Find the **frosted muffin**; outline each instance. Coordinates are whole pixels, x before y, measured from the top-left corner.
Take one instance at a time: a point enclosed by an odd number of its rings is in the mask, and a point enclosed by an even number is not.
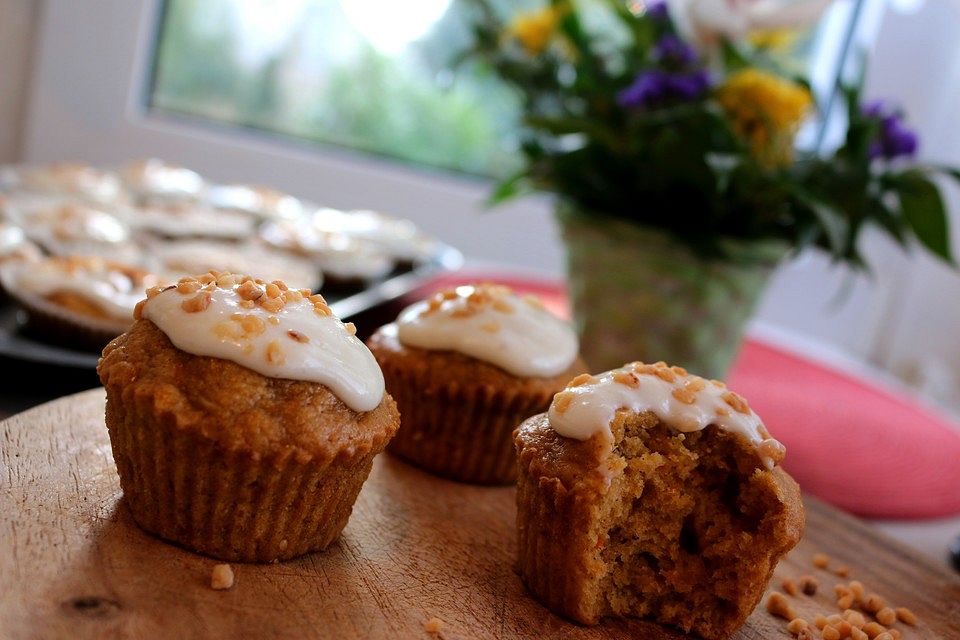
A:
[[[81,349],[99,350],[110,340],[129,328],[133,321],[133,312],[143,290],[158,283],[158,277],[138,267],[97,257],[47,257],[32,261],[4,263],[0,268],[0,282],[7,293],[27,314],[27,329],[41,339]]]
[[[545,309],[534,297],[520,298],[505,287],[494,285],[461,286],[438,294],[403,311],[395,322],[380,329],[367,341],[383,370],[388,391],[396,398],[402,417],[402,427],[390,446],[390,452],[434,474],[461,481],[486,484],[507,484],[517,477],[512,432],[522,420],[547,408],[552,398],[574,376],[587,370],[578,356],[578,342],[571,327]]]
[[[228,271],[234,273],[247,273],[255,277],[262,277],[269,273],[296,289],[306,288],[315,291],[320,289],[322,282],[321,271],[308,260],[252,243],[233,243],[208,240],[182,240],[174,242],[154,242],[147,245],[163,271],[181,276],[212,271]]]
[[[253,217],[237,211],[223,210],[202,204],[187,201],[158,203],[137,207],[132,207],[126,210],[126,221],[134,229],[144,234],[158,238],[173,240],[194,239],[210,239],[224,241],[240,241],[250,238],[255,232],[256,222]]]
[[[672,626],[710,640],[728,638],[745,622],[764,592],[779,559],[799,541],[805,520],[798,487],[778,465],[785,453],[784,446],[772,438],[745,400],[716,382],[689,375],[682,368],[634,363],[598,376],[580,375],[555,397],[547,413],[532,417],[519,426],[515,438],[519,462],[517,505],[520,575],[533,595],[553,612],[585,624],[595,624],[605,616],[635,616]]]
[[[395,267],[394,260],[371,245],[357,241],[341,233],[319,230],[314,224],[290,220],[280,220],[267,223],[260,229],[260,236],[268,246],[308,259],[322,272],[328,288],[357,288],[388,275]]]
[[[173,287],[152,289],[138,308],[134,327],[105,347],[98,371],[107,392],[106,422],[126,502],[137,523],[145,530],[193,550],[226,560],[266,562],[290,558],[326,547],[340,535],[374,459],[397,429],[400,420],[394,401],[385,393],[382,375],[369,350],[353,335],[354,328],[332,316],[322,297],[260,280],[223,273],[183,279]]]
[[[133,162],[125,166],[119,173],[124,187],[139,204],[170,202],[197,201],[203,197],[206,187],[204,179],[195,171],[154,158],[150,158]]]
[[[102,170],[86,164],[78,163],[57,163],[55,164],[13,168],[11,174],[12,178],[8,187],[18,190],[54,195],[72,196],[99,203],[112,203],[122,199],[122,187],[119,179],[113,172]]]
[[[58,256],[97,256],[132,264],[142,264],[143,252],[131,239],[128,227],[118,218],[102,208],[77,202],[66,202],[50,206],[17,208],[16,217],[29,238],[44,248],[48,253]]]
[[[0,221],[0,266],[6,262],[29,261],[39,261],[43,255],[41,250],[29,239],[21,228],[13,224]]]

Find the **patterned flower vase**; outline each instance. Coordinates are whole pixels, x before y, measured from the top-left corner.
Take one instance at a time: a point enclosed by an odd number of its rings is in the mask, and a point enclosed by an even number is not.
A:
[[[725,243],[728,259],[706,261],[663,231],[615,218],[587,215],[560,207],[558,214],[567,251],[568,282],[576,326],[581,339],[581,353],[593,371],[607,370],[635,360],[647,362],[663,361],[683,366],[693,373],[710,378],[724,378],[739,348],[746,325],[774,268],[789,252],[784,242],[764,241]]]

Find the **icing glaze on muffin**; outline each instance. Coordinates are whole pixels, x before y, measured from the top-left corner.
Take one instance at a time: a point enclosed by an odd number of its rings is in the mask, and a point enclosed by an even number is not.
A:
[[[28,239],[21,228],[8,223],[0,222],[0,263],[16,260],[23,260],[34,261],[39,260],[42,256],[40,249]]]
[[[17,180],[16,187],[26,189],[50,193],[76,195],[100,202],[113,202],[121,195],[121,183],[114,173],[79,163],[60,163],[43,166],[30,167],[17,170]]]
[[[120,174],[126,188],[142,198],[187,199],[200,198],[205,188],[205,181],[198,173],[184,167],[169,163],[159,159],[152,158],[134,162],[124,167]]]
[[[27,264],[14,264],[4,270],[3,285],[13,294],[21,293],[40,297],[81,312],[88,311],[88,315],[125,322],[132,321],[134,308],[142,296],[143,289],[156,284],[156,277],[141,269],[97,257],[50,257]]]
[[[514,375],[524,377],[548,377],[560,374],[572,365],[578,354],[578,341],[570,325],[553,315],[534,297],[519,297],[508,288],[500,285],[483,284],[459,287],[441,292],[404,310],[397,319],[398,337],[403,344],[418,348],[456,351],[495,365]]]
[[[586,374],[576,377],[563,392],[556,394],[549,410],[550,425],[560,435],[584,441],[597,434],[611,442],[613,438],[610,425],[618,410],[627,409],[636,413],[651,412],[666,425],[680,433],[699,431],[712,424],[727,431],[739,434],[755,445],[759,456],[769,469],[784,458],[785,447],[771,436],[758,416],[750,408],[746,400],[728,389],[724,383],[714,380],[707,380],[688,373],[681,367],[634,362],[617,369],[594,376]]]
[[[379,405],[384,395],[383,374],[369,350],[355,335],[355,327],[336,318],[321,296],[306,290],[289,289],[281,280],[267,283],[259,279],[225,273],[210,273],[198,278],[183,278],[176,285],[148,290],[148,297],[137,306],[136,317],[150,320],[181,350],[194,355],[208,356],[232,361],[268,377],[317,382],[327,387],[354,411],[371,411]]]

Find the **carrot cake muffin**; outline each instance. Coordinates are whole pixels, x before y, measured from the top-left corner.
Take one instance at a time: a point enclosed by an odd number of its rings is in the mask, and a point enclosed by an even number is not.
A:
[[[261,238],[269,246],[311,260],[322,273],[328,288],[357,288],[388,275],[395,267],[394,260],[371,245],[359,242],[341,233],[320,230],[312,224],[291,220],[277,220],[265,224],[260,231]]]
[[[275,561],[326,548],[341,533],[375,458],[400,425],[396,405],[384,389],[383,376],[368,349],[354,335],[354,327],[335,318],[321,296],[289,288],[279,280],[271,283],[226,273],[181,279],[176,286],[151,289],[138,307],[134,327],[105,347],[98,371],[107,393],[106,422],[126,502],[137,523],[145,530],[190,549],[229,561]]]
[[[207,240],[181,240],[176,242],[164,241],[150,243],[149,248],[162,270],[174,274],[178,277],[211,271],[228,271],[234,273],[247,273],[255,277],[262,277],[269,273],[296,289],[306,288],[317,292],[322,284],[322,276],[319,269],[306,259],[251,242],[235,243]]]
[[[5,222],[0,222],[0,264],[11,261],[38,261],[42,256],[41,250],[29,239],[21,228],[13,224]]]
[[[605,616],[640,616],[711,640],[727,638],[742,626],[761,597],[777,563],[800,539],[805,519],[797,484],[778,466],[786,449],[770,435],[746,401],[719,382],[705,380],[676,367],[634,363],[596,376],[580,375],[555,397],[547,413],[528,418],[514,435],[519,462],[517,505],[520,575],[533,595],[553,612],[585,624],[595,624]]]
[[[27,330],[49,342],[56,342],[77,348],[99,350],[110,340],[129,328],[133,321],[133,312],[144,288],[156,285],[159,278],[141,268],[97,257],[58,257],[54,256],[27,262],[11,262],[0,265],[0,280],[5,291],[27,314]]]
[[[225,241],[238,241],[247,239],[254,235],[256,222],[252,216],[236,211],[218,209],[201,203],[184,201],[176,202],[155,203],[145,206],[129,208],[125,219],[132,228],[150,236],[172,240],[193,239],[211,239]]]
[[[534,297],[521,298],[503,286],[484,284],[443,291],[402,311],[396,322],[379,329],[367,342],[383,370],[388,391],[396,398],[402,417],[402,427],[390,446],[390,452],[436,475],[468,482],[503,485],[516,479],[516,466],[511,433],[522,420],[547,408],[552,398],[572,377],[587,370],[578,356],[578,342],[571,327],[545,309]]]
[[[138,204],[186,201],[197,201],[203,197],[206,186],[204,179],[195,171],[154,158],[131,162],[120,171],[120,177],[126,189]]]
[[[60,203],[52,206],[28,207],[16,210],[15,217],[29,238],[41,246],[50,254],[60,256],[97,256],[138,265],[143,259],[143,250],[132,241],[129,229],[120,219],[98,206],[93,206],[77,201]]]
[[[78,163],[57,163],[55,164],[13,168],[8,188],[31,192],[79,197],[90,201],[102,203],[112,203],[121,198],[122,190],[120,180],[113,172],[102,170],[86,164]]]

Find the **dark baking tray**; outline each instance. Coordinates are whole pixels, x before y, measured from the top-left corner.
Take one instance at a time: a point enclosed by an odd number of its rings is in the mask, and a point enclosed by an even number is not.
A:
[[[372,283],[363,289],[338,291],[320,289],[335,315],[345,320],[351,319],[378,306],[411,292],[423,285],[440,273],[461,267],[463,259],[459,251],[446,245],[440,245],[432,258],[411,268],[397,270],[382,280]],[[23,331],[23,314],[8,300],[0,304],[0,355],[12,360],[74,369],[93,370],[96,366],[100,354],[63,347],[39,341]]]

